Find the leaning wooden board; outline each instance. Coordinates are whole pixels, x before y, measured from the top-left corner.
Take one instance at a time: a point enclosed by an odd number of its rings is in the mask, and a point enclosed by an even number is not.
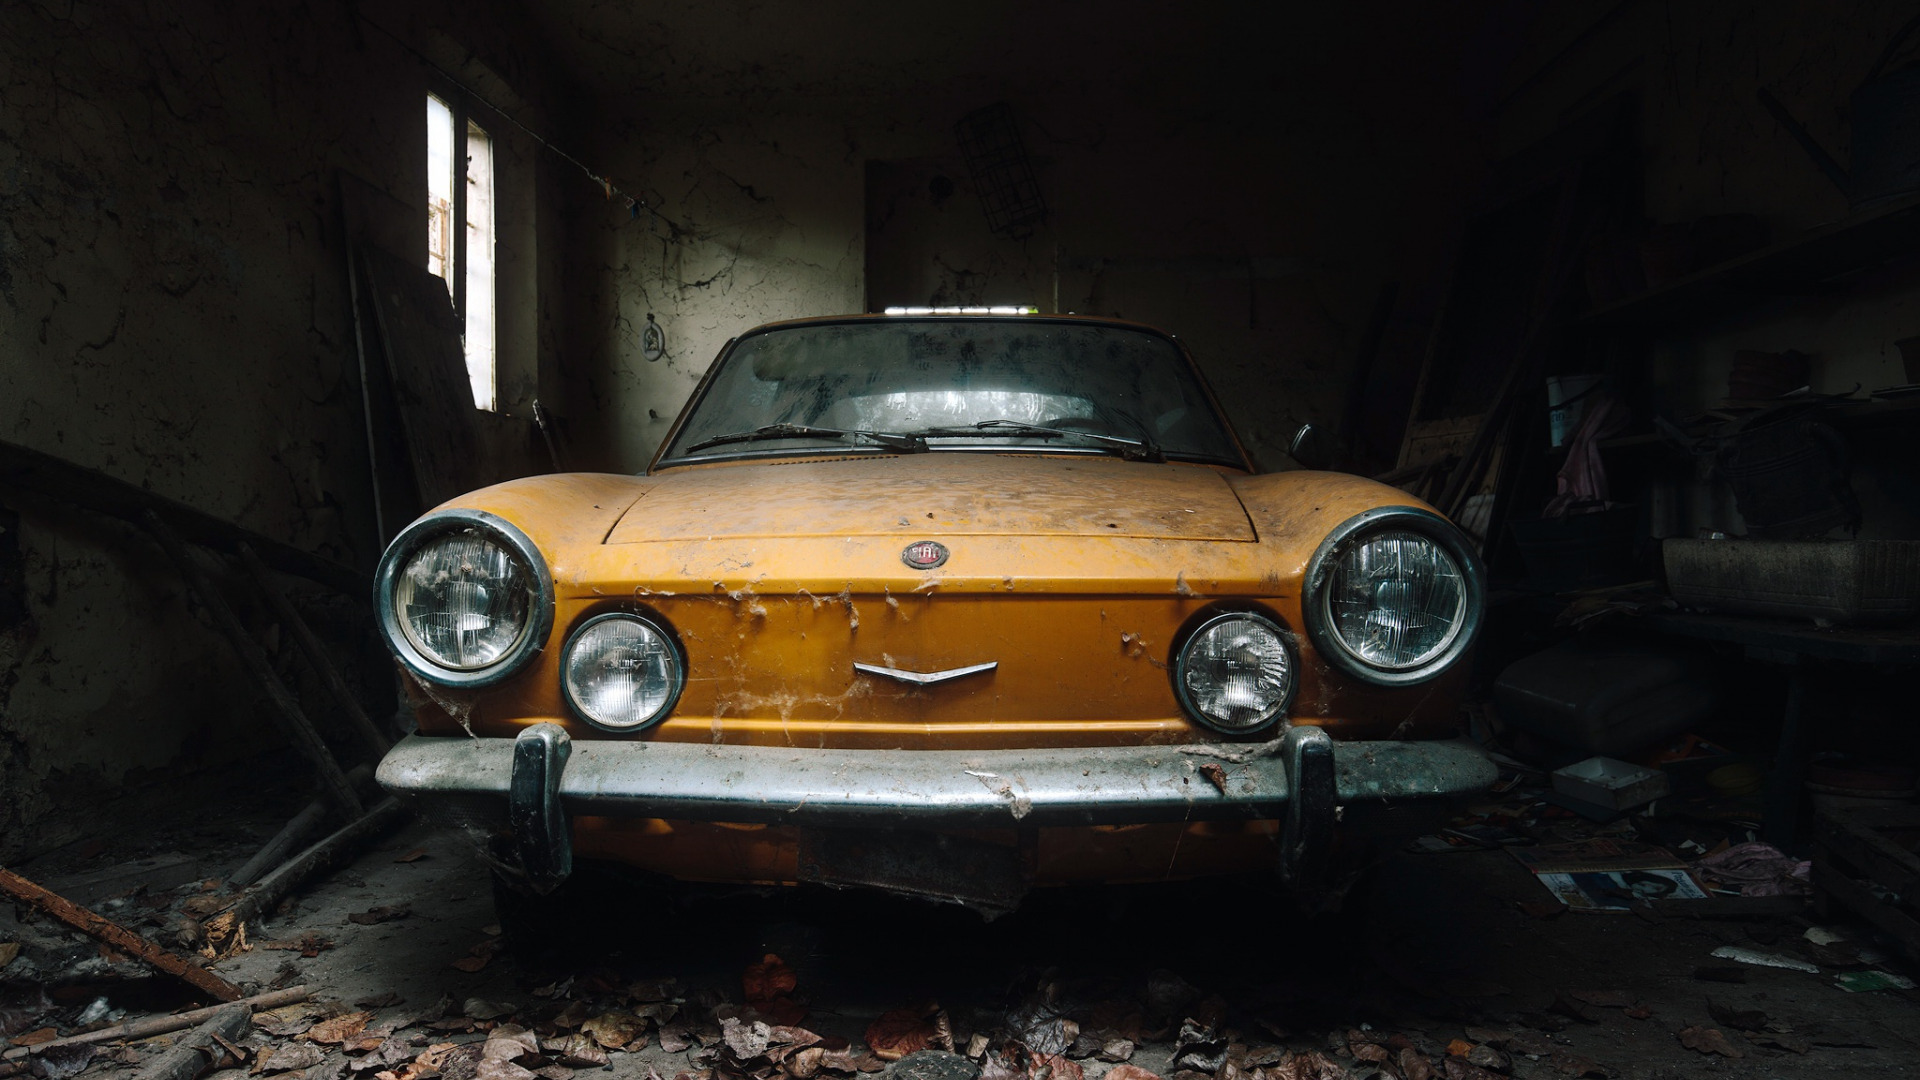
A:
[[[1920,888],[1920,807],[1897,805],[1880,808],[1862,808],[1822,812],[1815,820],[1814,886],[1822,898],[1847,908],[1897,941],[1910,959],[1920,963]]]
[[[476,414],[462,346],[462,330],[444,281],[421,266],[371,247],[361,249],[379,338],[392,380],[393,396],[425,510],[484,485]]]

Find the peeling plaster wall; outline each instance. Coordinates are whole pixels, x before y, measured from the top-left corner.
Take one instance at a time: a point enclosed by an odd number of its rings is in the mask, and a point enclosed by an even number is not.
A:
[[[1767,86],[1843,166],[1849,159],[1847,103],[1895,33],[1913,14],[1912,5],[1883,0],[1842,6],[1721,1],[1694,4],[1630,5],[1613,18],[1613,3],[1570,4],[1560,19],[1542,26],[1516,70],[1543,72],[1531,87],[1516,95],[1500,129],[1508,151],[1537,138],[1580,108],[1610,94],[1631,93],[1639,100],[1645,207],[1653,223],[1685,222],[1704,215],[1746,213],[1766,219],[1776,243],[1849,214],[1848,200],[1758,102],[1756,90]],[[1920,273],[1867,274],[1854,291],[1829,297],[1780,298],[1735,315],[1676,327],[1653,342],[1649,408],[1666,416],[1684,415],[1717,406],[1727,395],[1727,378],[1736,351],[1797,349],[1813,356],[1812,389],[1825,394],[1869,390],[1907,383],[1895,340],[1920,334]],[[1881,469],[1875,461],[1910,462],[1918,448],[1910,436],[1883,434],[1857,444],[1855,484],[1867,511],[1863,536],[1897,538],[1920,534],[1920,491],[1909,469]],[[1681,482],[1662,486],[1654,525],[1657,536],[1692,536],[1697,528],[1743,530],[1729,495],[1717,485]],[[1891,68],[1920,59],[1920,39],[1908,43]]]
[[[335,171],[344,169],[417,212],[406,250],[424,253],[424,65],[338,4],[237,5],[214,1],[0,4],[0,437],[94,468],[265,534],[365,569],[376,558]],[[113,792],[218,764],[278,743],[222,641],[190,610],[177,577],[145,536],[114,522],[0,492],[0,859],[56,841],[75,825],[59,815]],[[501,5],[381,5],[380,19],[460,75],[519,90],[518,106],[538,106],[542,60]],[[539,297],[516,297],[517,349],[504,364],[507,403],[526,404],[539,380]],[[490,417],[488,453],[503,465],[523,459],[524,424]],[[507,270],[517,284],[540,279],[541,251],[520,239]]]
[[[630,219],[622,204],[581,206],[577,261],[605,269],[606,280],[578,298],[568,372],[575,438],[597,468],[641,470],[699,377],[726,339],[764,320],[867,310],[871,303],[1022,303],[1053,310],[1057,264],[1059,309],[1152,322],[1185,337],[1262,465],[1287,468],[1284,445],[1300,420],[1338,425],[1354,387],[1355,363],[1382,285],[1432,277],[1487,152],[1472,98],[1480,75],[1462,62],[1493,5],[1393,7],[1388,35],[1379,19],[1326,9],[1179,13],[1157,8],[1101,15],[1129,32],[1104,32],[1062,9],[1007,11],[990,2],[964,14],[908,7],[790,20],[728,2],[675,12],[624,38],[604,3],[561,3],[569,27],[553,32],[579,66],[613,65],[636,86],[631,99],[601,103],[584,144],[593,161],[672,220]],[[960,155],[953,124],[969,111],[1001,99],[1014,106],[1052,216],[1025,240],[991,235]],[[648,314],[665,329],[670,355],[655,363],[640,354]],[[732,34],[753,54],[726,61],[702,52]],[[928,190],[933,176],[952,182],[951,194]]]

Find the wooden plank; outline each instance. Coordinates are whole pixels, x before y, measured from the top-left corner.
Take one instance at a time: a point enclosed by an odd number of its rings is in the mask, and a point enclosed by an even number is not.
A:
[[[120,1040],[136,1041],[194,1026],[216,1016],[221,1010],[242,1004],[257,1012],[306,1001],[311,995],[308,987],[302,985],[239,999],[231,1003],[127,1021],[92,1031],[51,1040],[33,1045],[9,1048],[0,1057],[10,1061],[38,1054],[50,1049]]]
[[[345,683],[312,630],[291,603],[267,567],[250,545],[243,542],[238,545],[238,553],[242,563],[323,682],[350,727],[366,748],[374,761],[382,758],[391,747],[391,742],[380,733]]]
[[[235,1001],[245,996],[240,989],[222,978],[151,942],[88,909],[76,904],[10,871],[0,868],[0,888],[1,892],[165,973],[176,977],[223,1002]]]
[[[346,776],[292,694],[278,678],[261,646],[255,641],[198,566],[178,536],[154,513],[148,510],[143,521],[212,618],[216,627],[227,639],[240,660],[272,704],[268,714],[319,775],[323,789],[347,814],[358,816],[364,809]]]
[[[242,1038],[247,1033],[252,1011],[244,1005],[234,1004],[222,1008],[188,1035],[144,1065],[136,1075],[135,1080],[193,1080],[220,1061],[226,1053],[223,1043]]]
[[[1870,889],[1830,866],[1816,863],[1813,869],[1814,887],[1895,939],[1911,959],[1920,962],[1920,921],[1877,898]]]
[[[363,248],[362,257],[379,336],[393,382],[394,396],[424,507],[431,507],[484,485],[479,455],[478,424],[462,346],[462,331],[445,282],[422,267],[378,249]]]
[[[249,923],[272,909],[295,888],[313,876],[326,872],[351,859],[362,844],[402,820],[407,810],[397,799],[389,797],[352,822],[319,841],[263,878],[258,885],[244,893],[221,917],[229,917],[236,923]]]

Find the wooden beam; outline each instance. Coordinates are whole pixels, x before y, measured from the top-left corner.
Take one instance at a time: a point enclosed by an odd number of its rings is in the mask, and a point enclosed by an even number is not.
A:
[[[119,951],[134,957],[167,974],[172,975],[223,1002],[233,1002],[245,996],[239,988],[216,975],[155,944],[88,909],[76,904],[10,871],[0,868],[0,891],[20,902],[44,913]]]
[[[268,714],[319,775],[323,790],[348,815],[358,817],[364,809],[346,776],[292,694],[276,675],[263,649],[248,632],[194,560],[177,534],[151,509],[141,519],[213,619],[216,627],[228,640],[240,660],[270,701]]]
[[[370,595],[372,584],[370,576],[318,555],[269,538],[179,502],[155,494],[118,478],[21,445],[0,440],[0,488],[25,491],[54,501],[137,524],[148,511],[160,511],[186,541],[228,551],[241,541],[252,543],[266,563],[276,569],[320,583],[359,600]]]
[[[302,985],[239,999],[227,1004],[127,1021],[92,1031],[51,1040],[33,1045],[10,1048],[0,1055],[10,1061],[38,1054],[49,1049],[119,1040],[136,1041],[194,1026],[212,1018],[222,1010],[238,1005],[244,1005],[255,1011],[271,1009],[304,1001],[311,996],[308,987]]]
[[[383,758],[392,743],[379,732],[328,657],[324,648],[304,619],[293,606],[268,568],[250,545],[243,541],[236,546],[241,561],[322,680],[350,727],[366,748],[372,760]]]

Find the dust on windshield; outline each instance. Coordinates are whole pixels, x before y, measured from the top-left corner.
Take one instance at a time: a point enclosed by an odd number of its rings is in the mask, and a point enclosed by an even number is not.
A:
[[[667,461],[771,453],[923,450],[1049,450],[1081,453],[1120,452],[1242,465],[1242,458],[1176,345],[1160,335],[1126,328],[1030,318],[877,319],[776,328],[745,337],[728,353],[664,457]]]

